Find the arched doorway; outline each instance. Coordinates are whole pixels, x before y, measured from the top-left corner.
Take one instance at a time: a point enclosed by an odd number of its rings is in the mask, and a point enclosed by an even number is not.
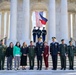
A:
[[[42,3],[36,3],[32,5],[31,8],[31,25],[30,23],[31,27],[30,29],[32,30],[30,30],[31,34],[30,32],[31,38],[29,39],[33,40],[32,35],[32,31],[35,25],[36,28],[40,27],[41,31],[43,28],[44,27],[45,27],[47,31],[48,26],[47,28],[48,24],[44,25],[42,25],[40,21],[39,22],[40,17],[39,13],[42,13],[43,17],[48,18],[48,15],[47,8],[46,4]],[[47,40],[47,39],[46,38],[46,40]]]

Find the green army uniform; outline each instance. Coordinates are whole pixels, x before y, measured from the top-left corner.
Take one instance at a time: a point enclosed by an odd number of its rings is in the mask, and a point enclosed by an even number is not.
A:
[[[4,64],[5,58],[6,48],[8,48],[4,45],[1,45],[0,43],[0,70],[4,70]]]
[[[60,44],[60,53],[61,65],[61,70],[64,69],[65,71],[66,67],[66,59],[67,49],[67,45],[65,44]]]
[[[70,46],[69,44],[68,48],[68,52],[69,64],[69,69],[73,69],[74,63],[74,53],[75,49],[74,45]]]
[[[33,69],[34,68],[34,64],[35,52],[35,46],[33,45],[31,46],[30,44],[28,47],[28,51],[29,61],[30,69]]]

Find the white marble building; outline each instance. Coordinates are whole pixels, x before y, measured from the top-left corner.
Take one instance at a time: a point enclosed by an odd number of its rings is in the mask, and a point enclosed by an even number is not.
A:
[[[16,41],[20,41],[22,43],[24,41],[26,41],[28,44],[29,42],[32,38],[32,34],[31,32],[33,27],[32,22],[33,24],[32,17],[33,15],[31,14],[35,11],[44,11],[46,14],[46,18],[48,18],[48,21],[46,26],[47,32],[48,30],[47,39],[45,39],[49,42],[50,41],[52,36],[58,37],[57,38],[57,39],[60,43],[60,41],[63,37],[66,41],[67,42],[70,38],[71,36],[75,41],[76,39],[76,0],[0,0],[0,39],[5,38],[3,37],[7,37],[7,43],[10,43],[8,42],[13,41],[15,43]]]

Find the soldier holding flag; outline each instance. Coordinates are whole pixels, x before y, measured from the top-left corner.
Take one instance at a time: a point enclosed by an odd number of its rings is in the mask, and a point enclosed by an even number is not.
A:
[[[33,32],[33,40],[35,44],[36,40],[37,31],[35,26],[32,32]]]
[[[37,32],[37,38],[39,39],[41,35],[42,31],[41,32],[40,27],[38,27]]]
[[[45,27],[43,27],[42,34],[43,43],[45,41],[47,32],[45,29]]]

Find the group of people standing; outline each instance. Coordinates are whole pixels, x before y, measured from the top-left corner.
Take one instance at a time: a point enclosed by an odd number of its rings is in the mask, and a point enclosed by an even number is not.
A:
[[[50,47],[47,42],[42,42],[42,38],[40,37],[39,36],[37,43],[36,41],[36,45],[34,45],[33,41],[30,41],[30,45],[26,46],[28,45],[24,42],[22,46],[21,47],[20,42],[17,42],[15,46],[14,46],[12,42],[9,44],[9,47],[6,47],[3,42],[3,40],[1,40],[0,47],[0,70],[4,70],[4,66],[5,56],[7,57],[7,70],[12,70],[12,61],[14,58],[14,66],[15,70],[19,70],[21,65],[22,67],[23,68],[21,69],[26,70],[27,62],[27,56],[29,59],[29,69],[32,70],[34,69],[34,67],[35,55],[37,58],[37,70],[41,70],[42,68],[42,62],[44,57],[45,69],[48,69],[49,65],[48,60],[49,55],[51,55],[52,59],[52,62],[53,66],[52,70],[56,70],[57,68],[57,64],[58,54],[59,52],[61,63],[61,71],[62,69],[66,70],[66,56],[68,56],[69,60],[69,68],[70,70],[74,70],[74,55],[75,47],[72,43],[72,41],[69,41],[69,45],[65,44],[65,40],[63,39],[62,38],[61,43],[60,45],[57,41],[56,43],[56,37],[52,37],[52,42],[50,43]]]
[[[20,66],[22,66],[22,70],[26,70],[27,62],[27,56],[29,59],[29,68],[30,70],[34,69],[34,64],[35,56],[37,56],[37,70],[41,70],[42,68],[42,57],[45,56],[44,58],[45,60],[46,56],[45,57],[46,52],[48,56],[49,52],[49,51],[45,51],[45,54],[44,52],[44,46],[45,44],[48,48],[46,41],[44,44],[42,41],[41,37],[37,40],[39,41],[35,44],[37,45],[34,45],[33,41],[30,41],[30,45],[26,46],[28,45],[24,42],[22,46],[21,47],[20,42],[17,42],[15,46],[14,46],[12,41],[9,45],[9,47],[5,46],[3,40],[1,40],[0,47],[0,55],[1,53],[0,58],[1,58],[0,61],[0,70],[4,70],[4,66],[5,56],[7,59],[7,70],[12,70],[12,61],[14,58],[14,68],[15,70],[19,70],[20,68]],[[48,63],[46,63],[46,68],[48,68]],[[49,48],[47,49],[49,50]]]
[[[36,37],[38,40],[41,36],[42,38],[43,43],[44,42],[46,38],[47,32],[44,26],[42,30],[41,30],[39,26],[37,30],[35,26],[32,32],[33,34],[33,40],[35,44],[36,40]]]
[[[61,44],[60,45],[57,41],[56,43],[56,37],[52,37],[52,41],[53,41],[50,45],[50,53],[52,57],[53,66],[53,70],[56,70],[57,69],[57,65],[58,53],[60,55],[61,65],[61,70],[66,70],[66,57],[68,57],[69,61],[69,70],[74,70],[74,57],[75,53],[74,55],[75,51],[75,47],[72,43],[72,41],[69,41],[69,45],[66,44],[64,39],[61,40]]]

